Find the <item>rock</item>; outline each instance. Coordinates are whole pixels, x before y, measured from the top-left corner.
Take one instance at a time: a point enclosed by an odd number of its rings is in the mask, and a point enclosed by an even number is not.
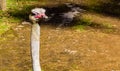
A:
[[[25,25],[31,25],[31,23],[26,21],[24,21],[20,24]]]

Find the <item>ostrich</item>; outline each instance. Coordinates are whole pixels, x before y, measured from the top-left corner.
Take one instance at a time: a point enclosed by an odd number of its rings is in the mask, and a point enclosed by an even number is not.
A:
[[[31,10],[32,14],[29,15],[29,17],[30,21],[34,24],[32,24],[31,39],[31,49],[32,61],[33,71],[41,71],[40,63],[39,58],[40,42],[40,27],[38,23],[37,23],[39,19],[43,19],[43,18],[47,19],[48,18],[45,14],[46,10],[42,8],[36,8]]]
[[[32,55],[31,53],[32,57],[32,61],[33,71],[41,71],[40,63],[39,58],[40,43],[40,27],[38,23],[39,20],[44,18],[49,20],[46,21],[52,20],[50,19],[54,19],[54,20],[58,17],[62,18],[62,24],[61,24],[57,27],[60,27],[64,25],[65,23],[69,23],[73,21],[73,19],[76,15],[82,11],[83,10],[77,7],[73,7],[72,5],[67,4],[69,8],[70,6],[71,10],[67,12],[58,13],[54,13],[54,12],[53,9],[50,10],[53,11],[52,14],[50,11],[51,15],[49,18],[48,18],[45,13],[47,11],[45,9],[41,8],[36,8],[31,10],[32,14],[29,15],[29,17],[30,21],[34,24],[32,24],[31,39],[31,51]]]

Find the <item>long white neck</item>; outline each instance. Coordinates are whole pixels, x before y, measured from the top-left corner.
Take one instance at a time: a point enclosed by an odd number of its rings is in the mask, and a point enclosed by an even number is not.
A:
[[[32,25],[31,38],[31,49],[32,57],[33,71],[41,71],[40,63],[39,58],[40,44],[40,28],[39,24],[35,23]]]

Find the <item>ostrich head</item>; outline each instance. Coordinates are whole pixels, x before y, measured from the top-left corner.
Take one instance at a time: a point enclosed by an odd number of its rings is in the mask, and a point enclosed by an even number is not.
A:
[[[35,8],[31,10],[31,13],[33,13],[29,15],[29,19],[32,21],[36,21],[35,22],[39,20],[40,19],[44,19],[42,18],[47,19],[48,18],[45,13],[47,11],[45,9],[41,8]]]

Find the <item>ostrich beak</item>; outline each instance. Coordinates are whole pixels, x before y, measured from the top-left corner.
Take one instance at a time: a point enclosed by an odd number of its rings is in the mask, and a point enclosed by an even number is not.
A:
[[[48,16],[44,14],[43,18],[48,19]]]

